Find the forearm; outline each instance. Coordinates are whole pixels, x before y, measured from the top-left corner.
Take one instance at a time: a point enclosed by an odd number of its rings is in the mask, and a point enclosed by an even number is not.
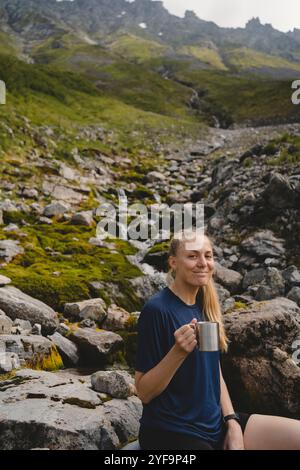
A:
[[[220,368],[220,377],[221,393],[220,402],[221,400],[221,405],[223,416],[234,413],[234,410],[230,397],[226,384],[224,380]]]
[[[162,393],[166,389],[177,370],[181,365],[187,356],[187,353],[179,350],[174,345],[162,360],[157,365],[142,376],[137,385],[137,392],[139,397],[143,403],[147,404],[154,398]]]

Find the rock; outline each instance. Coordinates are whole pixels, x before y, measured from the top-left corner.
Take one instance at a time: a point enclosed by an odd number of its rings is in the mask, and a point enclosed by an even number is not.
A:
[[[83,320],[79,323],[80,327],[87,328],[96,328],[96,323],[94,321],[87,318]]]
[[[75,321],[79,321],[85,319],[90,319],[95,321],[100,325],[106,316],[106,304],[102,298],[97,298],[95,299],[89,299],[84,301],[71,303],[66,303],[64,307],[64,312],[65,316]]]
[[[20,333],[27,335],[27,334],[31,333],[32,327],[30,322],[26,320],[23,320],[18,318],[13,321],[13,326],[18,328]]]
[[[70,206],[64,203],[60,202],[54,202],[50,204],[49,204],[44,208],[43,215],[44,216],[48,218],[64,215],[66,213],[70,210]]]
[[[220,264],[216,261],[215,264],[214,279],[223,286],[230,291],[231,294],[234,294],[239,293],[243,278],[241,274],[233,270],[225,268]]]
[[[106,393],[110,395],[115,398],[127,398],[135,393],[134,380],[128,372],[124,371],[100,371],[95,373],[91,377],[91,383],[93,390],[99,392]]]
[[[22,192],[22,196],[26,198],[33,199],[38,199],[39,195],[38,191],[36,189],[24,188]]]
[[[73,215],[71,219],[70,223],[74,225],[81,225],[90,227],[94,225],[93,212],[94,211],[81,211],[83,212],[78,212]]]
[[[37,323],[33,325],[31,332],[32,335],[41,335],[41,325]]]
[[[290,266],[281,272],[284,279],[290,288],[291,287],[296,286],[300,286],[300,273],[297,267],[293,265],[294,266]]]
[[[24,250],[22,246],[20,246],[20,242],[17,240],[10,240],[6,239],[8,240],[1,240],[0,243],[0,261],[2,257],[6,263],[8,263],[14,258],[18,255],[24,253]]]
[[[13,323],[11,319],[1,310],[0,311],[0,335],[5,334],[11,334],[12,327]]]
[[[76,366],[79,362],[79,351],[78,346],[71,341],[60,334],[57,331],[52,335],[47,338],[52,341],[56,346],[58,350],[62,357],[64,365],[68,367]]]
[[[152,171],[147,174],[146,178],[149,183],[154,183],[159,181],[164,182],[165,180],[166,179],[164,174],[160,172],[156,171]]]
[[[66,187],[61,185],[55,185],[54,189],[53,190],[52,196],[57,200],[65,201],[72,204],[76,204],[81,202],[84,200],[84,196],[77,191],[76,191],[71,188]]]
[[[0,345],[7,353],[15,353],[18,355],[21,366],[33,366],[48,369],[57,369],[63,365],[60,357],[57,352],[56,348],[50,340],[41,336],[29,335],[0,335]]]
[[[168,271],[168,265],[167,261],[168,257],[168,250],[160,250],[162,251],[157,251],[152,253],[150,252],[146,253],[146,254],[143,260],[143,263],[146,263],[154,267],[159,271],[164,271],[164,272]]]
[[[63,371],[56,374],[26,369],[17,372],[15,377],[0,384],[1,391],[0,408],[0,449],[20,449],[45,448],[53,450],[113,450],[119,448],[123,442],[137,438],[142,408],[140,400],[136,397],[120,400],[114,399],[102,404],[99,394],[89,388],[90,382],[89,377],[82,377]]]
[[[258,284],[263,281],[264,278],[266,273],[266,269],[262,268],[258,268],[247,272],[244,277],[243,280],[243,288],[246,289],[250,286],[252,286]]]
[[[242,249],[249,253],[253,254],[259,258],[275,257],[273,258],[281,257],[285,254],[285,250],[283,246],[284,240],[276,238],[273,233],[269,230],[264,230],[257,233],[253,235],[242,241],[241,245]]]
[[[37,323],[41,324],[43,334],[51,334],[56,328],[58,324],[58,320],[57,315],[53,309],[42,302],[27,295],[15,287],[7,286],[0,288],[0,307],[12,320],[18,318],[30,321],[32,324]]]
[[[89,365],[94,364],[104,364],[111,361],[113,353],[120,349],[123,343],[123,339],[116,333],[105,331],[98,331],[86,328],[84,329],[78,328],[69,335],[69,338],[78,345],[80,353],[80,357],[84,363]]]
[[[63,337],[67,335],[70,330],[70,327],[64,323],[60,323],[57,328],[56,331],[58,333],[62,336],[63,336]]]
[[[224,316],[225,328],[230,341],[228,354],[222,358],[222,367],[225,379],[235,408],[244,410],[253,413],[263,413],[295,417],[300,417],[300,404],[299,400],[300,386],[300,369],[291,358],[293,351],[292,345],[294,341],[300,335],[300,311],[297,304],[283,297],[279,297],[271,301],[253,302],[244,309]]]
[[[293,301],[298,304],[299,308],[300,306],[300,287],[296,286],[295,286],[288,292],[287,297],[287,298]],[[1,321],[1,316],[0,318],[0,323]]]
[[[255,298],[257,300],[269,300],[284,295],[285,289],[285,284],[282,276],[279,270],[271,267],[266,269],[266,271],[263,282],[259,287],[256,293]]]
[[[1,275],[0,276],[0,287],[2,287],[11,283],[11,279],[5,276]]]
[[[103,324],[103,327],[107,329],[112,331],[126,329],[127,323],[130,317],[130,313],[129,313],[124,309],[114,304],[112,304],[108,309],[106,318]]]
[[[19,359],[17,354],[13,353],[2,352],[0,346],[0,373],[8,373],[12,371],[13,370],[18,369],[20,368],[20,364]]]
[[[271,177],[268,185],[262,195],[267,203],[273,210],[281,212],[283,208],[286,209],[296,207],[297,194],[295,190],[292,186],[287,177],[282,175],[278,173],[274,173]]]
[[[61,164],[60,173],[60,175],[64,178],[68,180],[76,180],[77,176],[78,177],[76,173],[73,169],[69,167],[64,164]]]
[[[116,399],[111,400],[103,404],[103,409],[105,417],[109,420],[117,435],[121,443],[124,443],[138,435],[140,425],[139,421],[142,414],[142,403],[137,397],[133,396],[126,400]]]

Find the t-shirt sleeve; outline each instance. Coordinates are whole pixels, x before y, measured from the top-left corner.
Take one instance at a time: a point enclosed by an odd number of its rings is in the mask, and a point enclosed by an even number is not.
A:
[[[138,335],[137,344],[136,365],[135,369],[137,371],[145,373],[157,365],[167,353],[166,348],[166,329],[165,329],[163,316],[160,310],[151,304],[144,307],[138,319],[138,329],[137,327]]]

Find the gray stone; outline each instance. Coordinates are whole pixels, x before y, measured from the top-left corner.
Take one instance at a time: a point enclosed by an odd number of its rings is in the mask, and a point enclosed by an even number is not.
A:
[[[285,240],[276,238],[273,233],[269,230],[263,230],[253,235],[242,241],[241,248],[247,252],[256,256],[260,258],[275,257],[273,258],[281,257],[285,254],[285,250],[283,244]]]
[[[220,264],[216,261],[215,264],[214,279],[228,290],[231,294],[235,294],[239,292],[242,282],[243,278],[241,274],[233,270],[225,268]]]
[[[103,409],[105,417],[109,420],[117,435],[121,443],[126,443],[130,439],[135,438],[138,436],[140,424],[139,421],[142,414],[142,403],[137,397],[133,396],[125,400],[118,399],[114,399],[103,404]]]
[[[103,324],[103,327],[107,329],[112,331],[126,329],[127,325],[127,323],[130,317],[130,313],[129,313],[124,309],[114,304],[113,304],[108,307],[107,315]]]
[[[70,206],[64,203],[60,202],[54,202],[50,204],[49,204],[44,208],[43,215],[44,216],[48,218],[63,215],[69,211],[70,210]]]
[[[293,301],[298,304],[299,308],[300,306],[300,287],[296,286],[295,286],[288,292],[287,297],[287,298]],[[0,323],[1,321],[1,316],[0,318]]]
[[[57,328],[56,331],[58,333],[62,336],[66,336],[69,331],[70,331],[70,327],[64,323],[60,323]]]
[[[123,339],[116,333],[105,331],[98,331],[87,328],[82,329],[78,328],[69,335],[69,338],[77,344],[79,348],[81,360],[86,364],[90,365],[93,364],[102,364],[110,362],[113,354],[118,350],[119,350],[123,343]]]
[[[93,212],[94,211],[81,211],[83,212],[78,212],[73,215],[71,219],[71,224],[76,225],[81,225],[90,227],[94,225]]]
[[[64,312],[65,316],[75,321],[79,321],[85,319],[90,319],[95,321],[100,324],[106,316],[106,305],[103,299],[99,298],[94,299],[89,299],[84,301],[71,303],[66,303],[64,307]]]
[[[13,323],[11,319],[1,310],[0,311],[0,335],[5,334],[11,334],[12,327]]]
[[[9,353],[14,353],[18,355],[21,365],[24,366],[38,365],[43,359],[50,357],[53,351],[54,345],[50,340],[42,336],[28,335],[0,335],[0,349]]]
[[[32,324],[39,323],[42,325],[42,330],[43,334],[51,334],[56,328],[58,324],[58,320],[57,315],[52,308],[42,302],[27,295],[15,287],[10,286],[6,286],[0,289],[0,307],[12,320],[18,318],[30,321]]]
[[[136,393],[135,392],[134,380],[128,372],[124,371],[99,371],[91,375],[91,383],[93,389],[99,392],[106,393],[110,395],[115,398],[126,398]]]
[[[24,320],[17,318],[13,321],[13,326],[16,327],[18,327],[20,332],[21,332],[24,334],[28,334],[30,333],[32,328],[31,324],[28,320]]]
[[[300,286],[300,273],[297,267],[293,265],[282,271],[282,275],[287,284],[291,287],[296,286]]]
[[[2,258],[7,263],[8,263],[14,258],[18,255],[24,253],[24,249],[23,248],[18,240],[10,240],[6,239],[8,240],[1,240],[0,243],[0,259]]]
[[[255,300],[269,300],[284,295],[285,288],[285,284],[280,272],[277,268],[273,268],[269,267],[271,268],[267,268],[263,283],[259,286],[255,296]]]
[[[20,369],[20,362],[17,354],[14,353],[2,352],[0,347],[0,373],[8,373],[16,369]]]
[[[41,325],[37,323],[35,323],[32,328],[31,333],[33,335],[41,335]]]
[[[263,281],[264,278],[266,273],[266,269],[264,268],[258,268],[247,272],[244,277],[243,280],[243,288],[246,289],[250,286],[258,284]]]
[[[2,287],[11,283],[11,279],[5,276],[1,275],[0,276],[0,287]]]
[[[52,341],[56,346],[58,350],[62,357],[65,367],[73,366],[77,365],[79,361],[79,353],[78,346],[71,341],[60,334],[57,331],[52,335],[47,338]]]
[[[286,209],[295,207],[296,202],[297,198],[297,194],[295,190],[290,183],[289,179],[285,176],[278,173],[274,173],[271,177],[270,181],[263,194],[264,199],[266,200],[269,206],[276,210],[281,211],[282,209]]]
[[[285,298],[281,297],[269,301],[253,302],[245,308],[224,316],[225,329],[230,341],[228,353],[223,357],[222,368],[225,380],[228,385],[230,395],[235,407],[246,410],[251,413],[273,414],[300,418],[300,404],[299,400],[300,386],[300,369],[292,359],[294,340],[300,336],[300,310],[297,304]]]

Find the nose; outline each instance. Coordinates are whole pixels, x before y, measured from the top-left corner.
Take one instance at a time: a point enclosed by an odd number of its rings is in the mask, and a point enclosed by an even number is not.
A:
[[[202,267],[206,267],[207,265],[207,261],[204,255],[205,254],[201,254],[198,258],[197,261],[197,265]]]

